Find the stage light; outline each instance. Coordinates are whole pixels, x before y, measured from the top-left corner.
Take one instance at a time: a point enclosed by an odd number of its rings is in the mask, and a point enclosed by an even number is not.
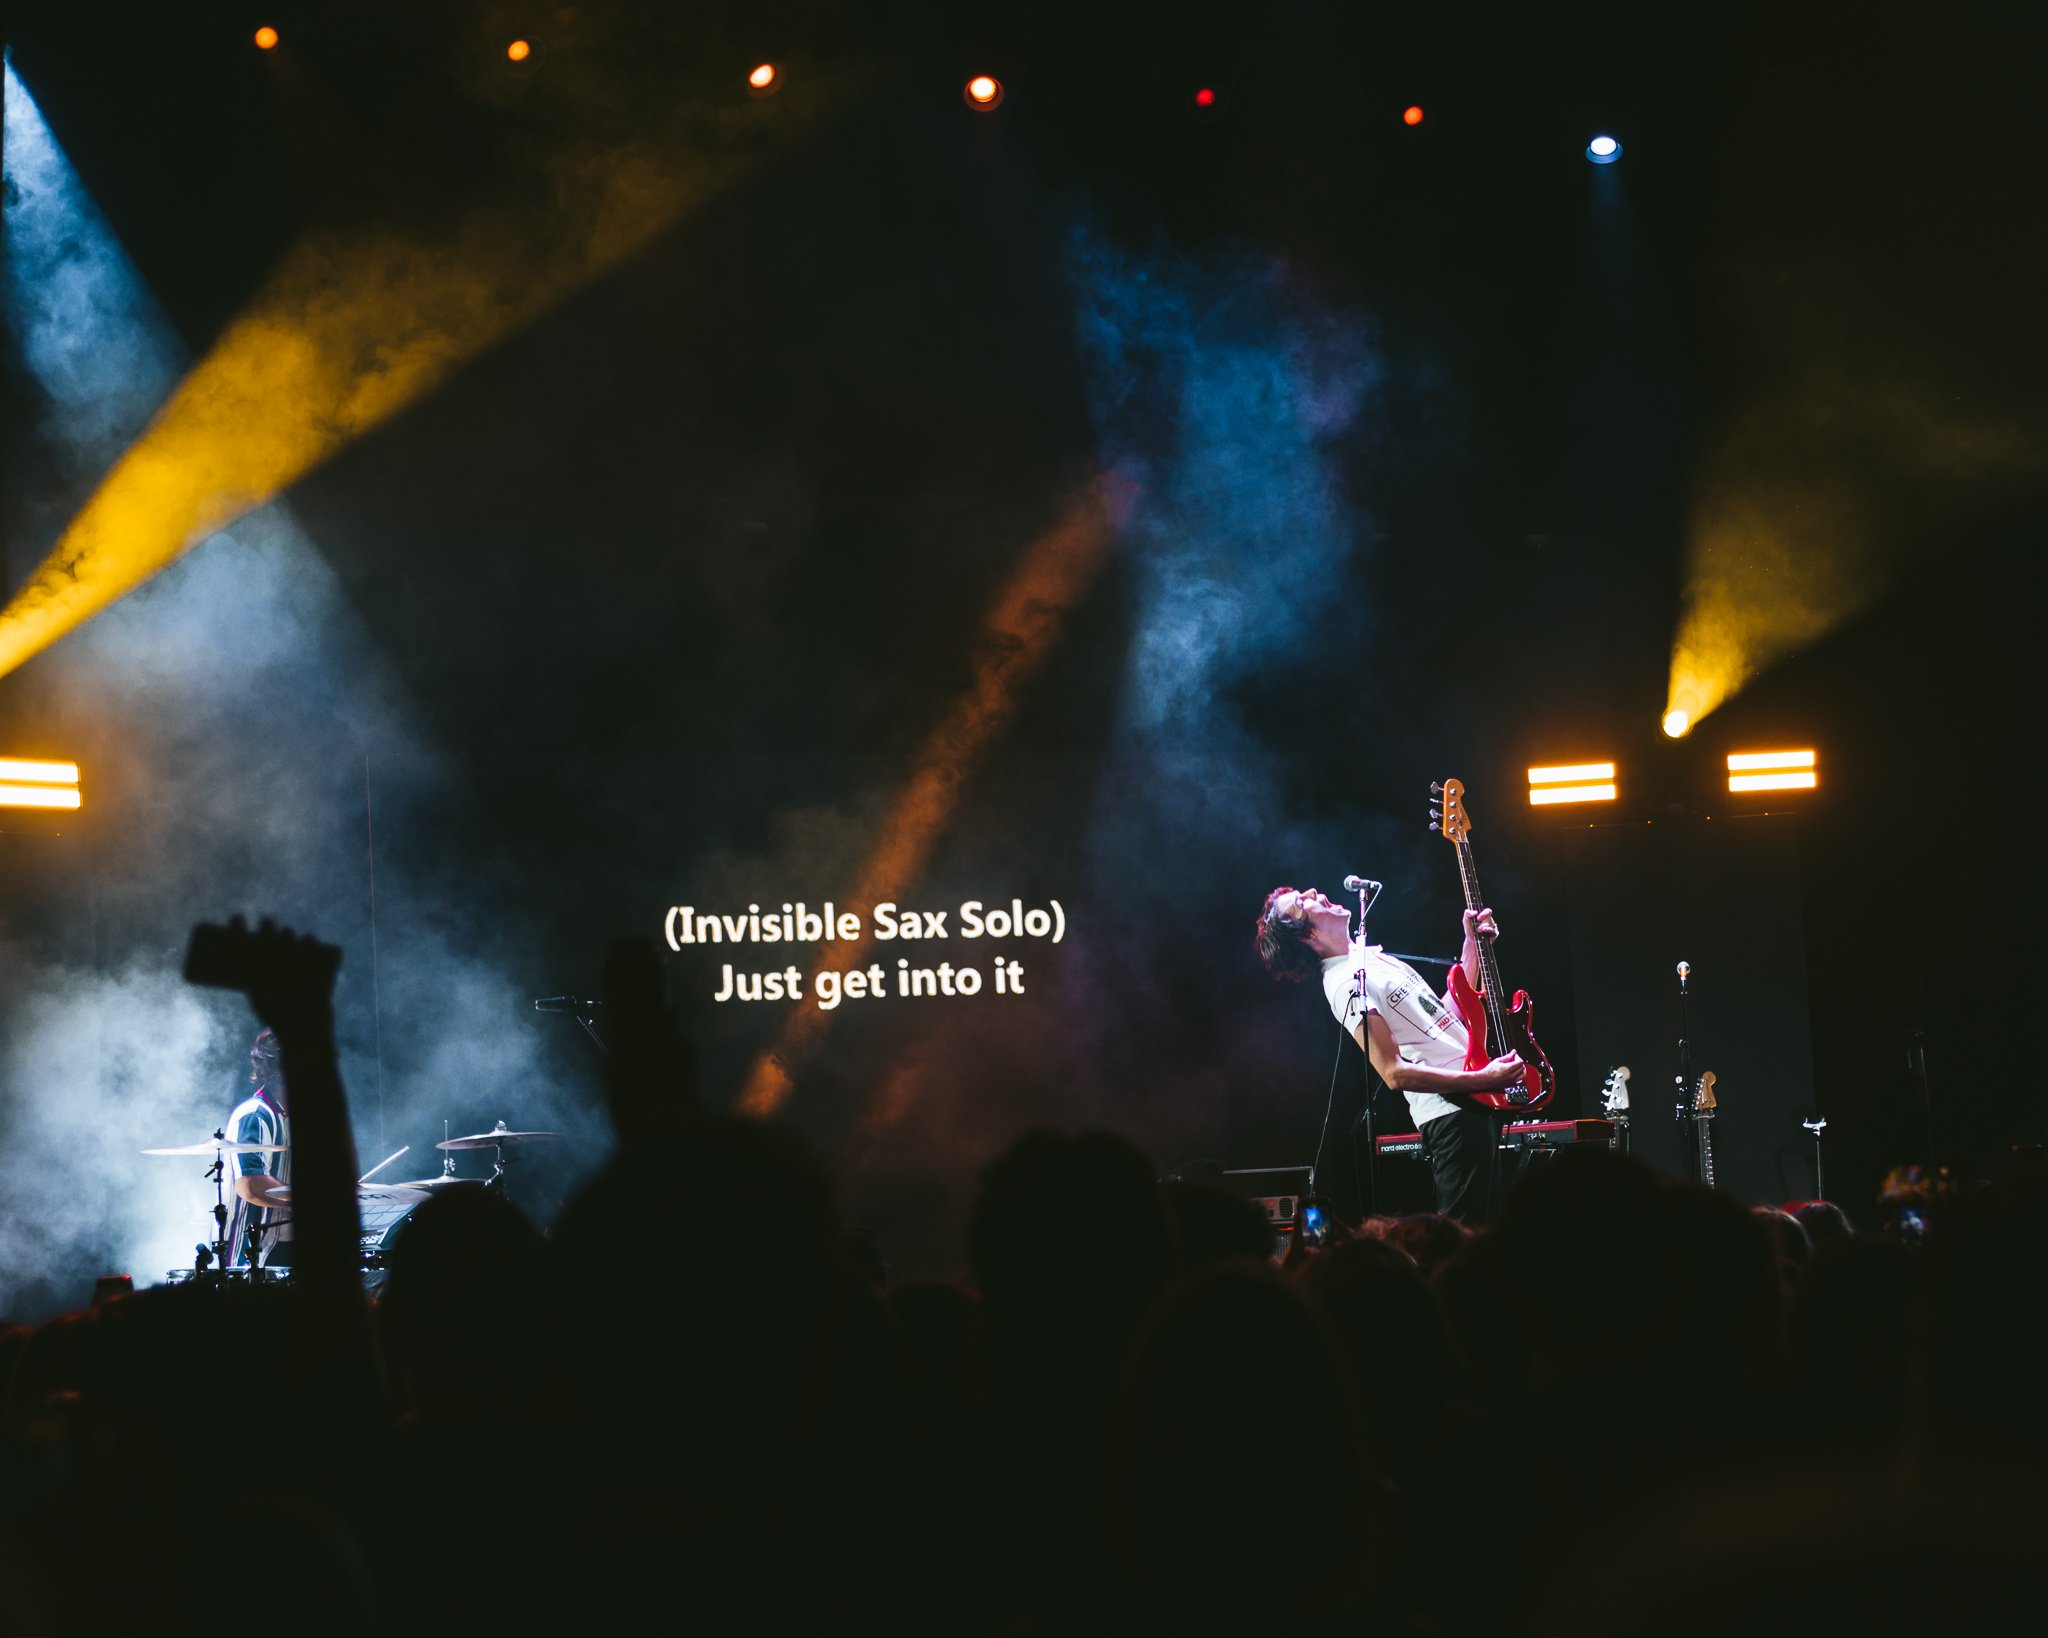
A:
[[[1218,99],[1216,91],[1211,87],[1205,86],[1198,89],[1194,94],[1194,102],[1197,108],[1206,110],[1214,107]]]
[[[0,807],[77,810],[82,806],[79,769],[76,763],[10,758],[0,758]]]
[[[1726,759],[1729,776],[1728,786],[1730,793],[1817,788],[1817,756],[1815,750],[1807,749],[1782,751],[1729,754]]]
[[[1667,712],[1662,721],[1662,730],[1666,736],[1675,739],[1687,733],[1692,725],[1690,714],[1682,708],[1674,708]]]
[[[999,106],[1004,96],[1004,87],[1000,81],[989,75],[978,75],[967,81],[963,94],[970,107],[985,111]]]
[[[253,40],[258,49],[266,52],[275,48],[279,43],[280,37],[276,28],[267,25],[258,28],[254,33]]]
[[[747,78],[750,89],[755,95],[767,95],[780,88],[781,74],[779,67],[771,62],[761,62],[749,72]]]
[[[507,59],[516,64],[525,62],[532,56],[533,48],[530,42],[522,38],[511,41],[506,48]]]
[[[1424,111],[1420,105],[1410,105],[1403,112],[1402,117],[1403,123],[1411,127],[1421,124],[1424,118]]]
[[[1597,135],[1589,143],[1585,151],[1589,160],[1598,166],[1614,163],[1621,155],[1623,149],[1617,139],[1607,135]]]
[[[1537,806],[1612,800],[1617,799],[1616,765],[1611,762],[1529,768],[1527,772],[1530,805]]]

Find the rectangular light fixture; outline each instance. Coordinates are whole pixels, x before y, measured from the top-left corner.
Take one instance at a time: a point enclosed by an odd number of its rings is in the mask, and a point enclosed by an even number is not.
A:
[[[1726,757],[1729,774],[1728,788],[1733,793],[1778,790],[1817,789],[1817,756],[1815,750],[1805,749],[1768,752],[1732,753]]]
[[[1597,801],[1612,801],[1617,798],[1616,765],[1610,762],[1532,768],[1528,770],[1530,805],[1538,806]]]
[[[0,757],[0,807],[77,810],[82,806],[79,769],[76,763]]]

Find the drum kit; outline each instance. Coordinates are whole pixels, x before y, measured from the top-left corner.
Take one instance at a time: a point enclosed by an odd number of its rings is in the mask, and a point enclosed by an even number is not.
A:
[[[510,1162],[523,1144],[562,1137],[555,1131],[514,1131],[500,1119],[490,1131],[446,1138],[435,1146],[443,1153],[441,1173],[432,1177],[398,1182],[375,1183],[369,1180],[409,1150],[407,1145],[364,1174],[357,1185],[360,1232],[359,1264],[365,1288],[374,1291],[385,1279],[389,1249],[401,1225],[418,1206],[441,1191],[461,1189],[508,1190]],[[197,1245],[194,1266],[169,1272],[172,1282],[257,1282],[287,1278],[289,1267],[269,1268],[256,1242],[260,1230],[252,1223],[247,1232],[249,1243],[239,1249],[228,1244],[229,1209],[225,1197],[230,1157],[288,1153],[289,1146],[228,1141],[223,1128],[195,1143],[144,1149],[143,1154],[164,1157],[213,1157],[204,1175],[215,1187],[215,1240]],[[457,1153],[491,1149],[494,1165],[488,1179],[455,1175]]]

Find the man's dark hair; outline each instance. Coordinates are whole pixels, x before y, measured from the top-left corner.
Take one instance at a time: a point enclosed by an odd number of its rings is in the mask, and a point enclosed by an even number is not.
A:
[[[1255,952],[1264,969],[1276,980],[1299,981],[1320,970],[1321,960],[1309,943],[1313,928],[1306,918],[1291,922],[1279,917],[1275,904],[1281,896],[1299,891],[1291,887],[1282,886],[1274,889],[1267,897],[1255,928]]]
[[[282,1055],[281,1045],[273,1032],[266,1028],[256,1037],[251,1050],[251,1081],[259,1086],[274,1087],[278,1081]]]

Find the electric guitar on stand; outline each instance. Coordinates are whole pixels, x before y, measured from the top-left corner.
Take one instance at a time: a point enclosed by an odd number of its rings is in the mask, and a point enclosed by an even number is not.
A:
[[[1601,1088],[1602,1114],[1614,1126],[1614,1137],[1610,1145],[1624,1153],[1629,1151],[1630,1125],[1628,1083],[1632,1074],[1626,1065],[1612,1068]]]
[[[1482,1069],[1498,1054],[1516,1051],[1526,1068],[1523,1082],[1503,1090],[1474,1094],[1476,1101],[1497,1111],[1530,1112],[1547,1106],[1555,1094],[1555,1073],[1533,1034],[1533,1002],[1526,991],[1516,990],[1506,1010],[1500,1002],[1505,989],[1499,975],[1492,934],[1483,934],[1478,938],[1482,987],[1475,991],[1459,964],[1451,967],[1446,991],[1468,1032],[1467,1069]],[[1439,830],[1455,846],[1466,907],[1475,912],[1486,905],[1478,886],[1470,841],[1471,824],[1462,802],[1464,786],[1455,778],[1432,785],[1432,829]]]
[[[1699,1079],[1693,1097],[1691,1116],[1694,1123],[1698,1181],[1710,1187],[1714,1186],[1715,1180],[1711,1133],[1717,1102],[1714,1091],[1717,1076],[1708,1070]]]

